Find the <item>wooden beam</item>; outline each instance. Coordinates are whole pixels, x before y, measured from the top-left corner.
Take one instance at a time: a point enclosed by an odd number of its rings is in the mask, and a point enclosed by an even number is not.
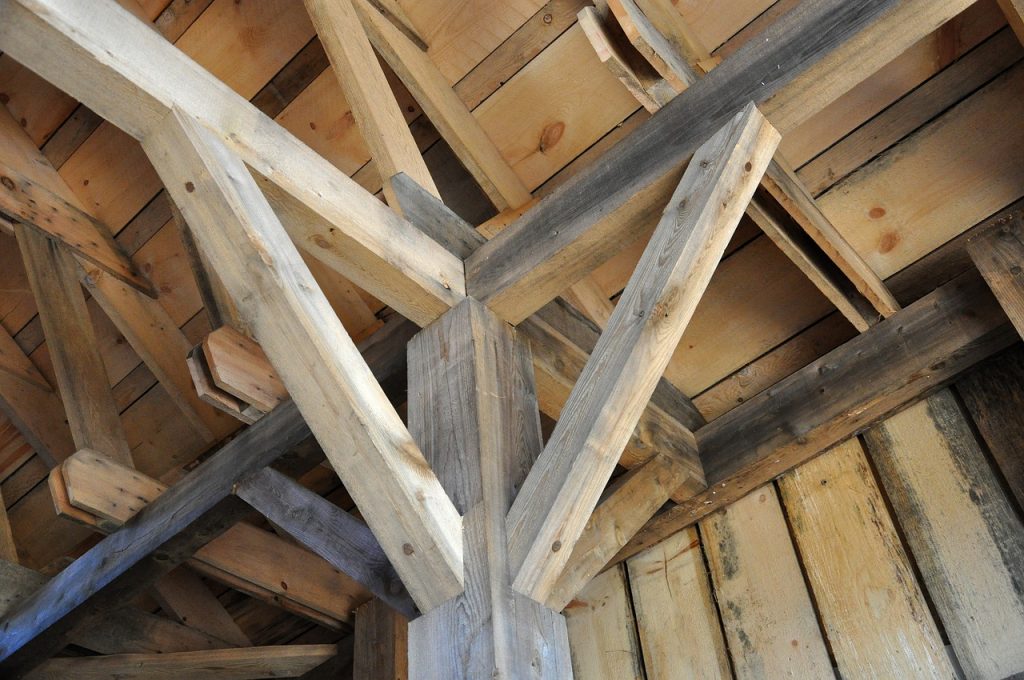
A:
[[[4,328],[0,327],[0,371],[11,377],[16,378],[30,386],[44,392],[53,392],[51,386],[32,361],[22,350],[15,340]]]
[[[951,380],[967,368],[1020,340],[980,278],[967,272],[720,417],[698,431],[697,439],[709,489],[653,518],[612,561],[621,561],[730,503],[782,473],[802,463]]]
[[[705,74],[718,65],[720,59],[711,55],[706,47],[688,24],[672,0],[634,0],[634,4],[650,24],[652,28],[663,36],[671,48],[683,56],[687,62],[700,74]]]
[[[96,449],[128,465],[133,465],[131,453],[111,390],[79,281],[78,265],[71,255],[53,241],[34,230],[19,224],[15,228],[27,276],[37,304],[58,386],[76,447]]]
[[[205,403],[247,424],[252,424],[261,418],[265,413],[224,390],[215,384],[201,344],[193,348],[187,355],[186,364],[197,396]]]
[[[14,539],[7,511],[7,507],[4,501],[2,493],[0,493],[0,560],[9,562],[18,563],[18,559],[17,548]]]
[[[175,104],[210,127],[256,172],[289,233],[302,248],[414,322],[429,323],[464,295],[464,264],[403,221],[399,216],[201,67],[110,0],[98,0],[87,7],[51,0],[4,0],[0,6],[0,48],[137,139],[143,140],[152,127],[159,126]],[[68,62],[79,66],[72,75]]]
[[[1024,0],[998,0],[998,3],[1014,32],[1022,43],[1024,43]]]
[[[27,676],[32,680],[61,680],[71,677],[81,680],[105,680],[116,677],[122,680],[141,680],[156,677],[180,677],[195,680],[256,680],[269,677],[280,678],[298,677],[328,660],[336,653],[336,645],[291,645],[285,646],[157,654],[134,654],[88,657],[51,659]]]
[[[968,241],[967,250],[973,262],[982,275],[1020,335],[1024,338],[1024,230],[1018,222],[1008,221],[972,238]]]
[[[203,353],[215,384],[222,389],[265,413],[270,411],[283,401],[289,399],[289,394],[258,343],[229,326],[224,326],[213,331],[204,338],[202,344]]]
[[[133,518],[125,527],[98,543],[20,604],[0,621],[0,667],[5,677],[19,678],[67,644],[73,629],[121,605],[182,562],[249,512],[247,505],[230,495],[233,483],[246,474],[267,465],[307,441],[310,433],[296,407],[287,403],[245,431]]]
[[[608,152],[603,158],[544,200],[466,260],[467,290],[508,321],[518,323],[641,235],[648,232],[678,181],[682,167],[697,147],[751,100],[759,103],[767,118],[784,135],[972,3],[968,0],[938,3],[927,0],[826,0],[798,5],[767,30],[763,39],[751,41]]]
[[[428,54],[420,49],[405,35],[370,5],[369,0],[352,0],[369,38],[375,48],[403,82],[434,126],[497,209],[516,208],[530,201],[532,197],[529,190],[507,161]],[[422,184],[416,175],[409,173],[411,178],[433,194],[438,195],[432,184]],[[389,169],[381,165],[382,176],[384,171]]]
[[[355,622],[352,677],[379,680],[406,680],[410,677],[408,635],[408,620],[401,614],[392,609],[380,600],[373,599],[363,605],[356,611]]]
[[[550,679],[571,678],[565,622],[560,615],[512,591],[504,516],[542,444],[528,343],[476,300],[468,299],[413,338],[409,346],[409,423],[430,462],[464,518],[466,592],[411,622],[409,631],[410,679],[500,677]]]
[[[172,616],[180,623],[225,641],[226,646],[251,647],[252,643],[217,598],[195,573],[182,566],[165,575],[155,583],[153,589],[156,599],[163,610]]]
[[[679,185],[595,349],[581,375],[544,450],[525,483],[508,516],[510,556],[517,590],[536,600],[545,601],[568,560],[634,428],[671,357],[779,141],[779,136],[752,103],[699,149]],[[694,459],[695,445],[692,436],[678,445]],[[699,479],[703,473],[693,464],[690,472]]]
[[[324,442],[326,454],[421,610],[426,611],[462,591],[461,519],[410,435],[313,278],[266,199],[241,162],[219,140],[182,112],[176,110],[143,144],[168,191],[195,232],[198,245],[208,261],[217,262],[219,277],[320,441]],[[309,379],[315,366],[316,380]]]
[[[437,189],[361,23],[373,18],[406,41],[407,37],[376,11],[358,13],[354,0],[305,0],[305,6],[327,55],[364,140],[381,176],[384,193],[390,205],[400,211],[389,178],[401,172],[406,173],[432,194],[440,196]]]
[[[698,80],[699,75],[694,67],[659,28],[655,26],[634,0],[607,0],[608,7],[623,30],[630,42],[677,92],[682,92]]]
[[[267,468],[245,478],[235,486],[234,493],[265,517],[342,572],[361,584],[382,601],[407,617],[414,618],[419,612],[377,540],[365,524],[329,501],[274,470]]]

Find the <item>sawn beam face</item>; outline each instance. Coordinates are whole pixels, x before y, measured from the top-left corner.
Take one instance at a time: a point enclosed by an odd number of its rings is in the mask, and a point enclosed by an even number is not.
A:
[[[331,462],[421,610],[426,611],[462,591],[462,519],[333,310],[244,164],[197,121],[177,110],[144,141],[144,149],[193,231],[197,244],[206,260],[217,263],[218,276],[303,414]]]
[[[510,557],[517,590],[541,602],[545,601],[567,560],[698,303],[781,138],[752,103],[709,139],[697,152],[668,205],[625,290],[567,402],[551,437],[508,515]],[[703,474],[695,464],[693,474],[699,478]],[[685,452],[686,441],[677,444]]]
[[[587,169],[467,259],[467,293],[488,304],[500,317],[517,324],[649,229],[681,175],[683,165],[697,147],[749,101],[757,102],[775,127],[785,134],[970,4],[970,0],[938,3],[931,0],[816,0],[800,4],[754,40],[676,98]]]

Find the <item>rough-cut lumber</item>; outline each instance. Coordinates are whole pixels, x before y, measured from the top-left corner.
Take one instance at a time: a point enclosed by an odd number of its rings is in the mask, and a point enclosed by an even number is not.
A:
[[[1024,1],[1020,0],[998,0],[999,5],[1006,17],[1009,24],[1020,41],[1024,44]]]
[[[622,567],[615,567],[596,577],[565,611],[571,648],[574,677],[583,680],[640,680],[644,677],[640,662],[640,651],[633,614],[630,606],[628,588]]]
[[[750,492],[754,488],[809,459],[958,376],[965,369],[1007,347],[1019,338],[978,275],[966,274],[941,287],[700,429],[697,438],[709,489],[654,518],[618,555],[617,560],[630,556]]]
[[[298,677],[323,663],[336,653],[336,645],[291,645],[285,646],[156,654],[137,654],[51,659],[27,676],[32,680],[63,680],[71,676],[79,680],[106,680],[110,678],[125,680],[144,680],[183,678],[194,680],[256,680],[269,677],[280,678]]]
[[[701,73],[706,73],[719,63],[719,59],[711,55],[699,37],[683,16],[681,11],[672,0],[634,0],[634,3],[642,13],[653,29],[662,35],[671,47],[685,58],[687,62]]]
[[[12,222],[24,224],[64,244],[73,252],[149,296],[156,296],[151,283],[140,273],[130,259],[111,236],[109,230],[89,215],[21,174],[14,168],[0,161],[0,213]],[[0,111],[0,116],[7,116],[7,111]]]
[[[637,626],[648,680],[667,680],[678,677],[709,678],[732,678],[718,613],[713,597],[696,528],[688,527],[628,561],[627,568]]]
[[[5,0],[0,9],[0,49],[31,68],[134,137],[143,140],[151,128],[160,125],[175,104],[216,131],[258,173],[284,224],[301,247],[410,319],[423,324],[435,318],[464,295],[463,263],[414,229],[383,204],[181,52],[109,0],[82,5],[44,0]]]
[[[462,591],[462,551],[461,518],[332,309],[244,164],[213,135],[181,111],[175,110],[145,142],[147,152],[170,194],[193,229],[199,246],[207,260],[218,262],[218,275],[317,437],[323,443],[326,454],[421,610],[427,611]]]
[[[160,616],[153,615],[131,606],[126,606],[110,611],[98,625],[82,627],[69,638],[73,644],[101,654],[140,653],[167,653],[222,648],[226,646],[223,642]],[[0,560],[0,616],[6,615],[22,600],[47,582],[47,577],[28,568]]]
[[[215,384],[201,344],[190,350],[185,361],[197,396],[205,403],[247,424],[251,424],[260,419],[265,413],[222,389]]]
[[[183,624],[226,642],[226,646],[249,647],[252,643],[217,598],[195,573],[182,566],[166,575],[155,583],[153,589],[155,598],[163,610]]]
[[[9,562],[18,563],[18,559],[17,550],[10,524],[6,506],[4,502],[2,493],[0,493],[0,560]]]
[[[203,353],[215,385],[263,412],[269,412],[290,396],[258,343],[229,326],[222,326],[205,337],[202,343]]]
[[[406,680],[410,677],[409,668],[408,621],[403,615],[397,612],[378,599],[373,599],[361,606],[355,613],[355,622],[352,678],[364,678],[376,680]]]
[[[579,379],[544,450],[513,505],[508,518],[510,555],[517,590],[541,602],[545,601],[573,549],[638,420],[656,386],[719,261],[780,139],[778,134],[751,103],[699,149],[673,197]],[[679,442],[680,451],[687,451],[686,442]],[[694,467],[693,474],[699,481],[700,471]]]
[[[4,329],[0,327],[0,371],[20,380],[44,392],[52,392],[51,386],[32,361],[23,351],[13,337]]]
[[[351,0],[373,45],[406,86],[433,125],[498,210],[518,207],[531,200],[531,194],[478,122],[428,55],[417,47],[411,40],[370,6],[369,0]],[[389,169],[378,162],[378,170],[386,177]],[[432,184],[421,184],[425,189],[432,190]],[[420,183],[419,177],[409,173],[411,178]]]
[[[248,476],[235,486],[235,494],[310,550],[319,555],[336,568],[364,586],[378,598],[407,617],[415,617],[418,613],[417,609],[376,539],[365,524],[340,508],[289,478],[268,468]]]
[[[799,5],[674,100],[595,163],[566,184],[467,260],[468,291],[506,319],[517,323],[649,229],[679,178],[681,166],[702,142],[751,100],[761,103],[767,118],[784,135],[970,4],[968,0],[944,3],[921,0],[898,2],[891,0],[829,0]]]
[[[780,478],[779,487],[789,521],[841,678],[956,678],[940,636],[867,461],[859,439],[853,438]]]
[[[73,257],[58,244],[34,230],[18,224],[15,228],[26,271],[39,311],[64,408],[76,447],[95,449],[132,466],[132,456],[112,393],[79,281],[78,266]]]
[[[305,6],[312,20],[364,140],[383,180],[383,190],[389,204],[399,209],[388,179],[403,171],[433,194],[440,195],[416,143],[361,23],[373,18],[402,38],[407,37],[371,7],[358,12],[354,0],[305,0]]]
[[[993,680],[1024,672],[1024,594],[1019,586],[1024,579],[1024,525],[1003,491],[953,394],[945,389],[899,413],[865,434],[869,452],[946,632],[967,677]]]
[[[833,675],[829,657],[774,487],[768,484],[726,508],[706,518],[699,524],[737,680],[791,676],[805,678],[825,678]]]
[[[61,466],[63,480],[69,502],[75,507],[108,522],[111,527],[118,527],[127,521],[166,490],[166,485],[114,460],[101,452],[83,449],[68,458]]]
[[[238,436],[188,476],[140,512],[126,526],[97,544],[28,598],[0,622],[0,668],[7,677],[18,678],[66,644],[69,634],[78,626],[124,603],[240,519],[249,507],[229,494],[233,483],[242,475],[266,466],[307,439],[310,433],[296,407],[287,403]]]
[[[402,173],[390,179],[397,198],[397,203],[406,219],[413,225],[461,259],[465,259],[480,245],[486,241],[486,237],[450,209],[439,199],[428,192],[407,175]]]
[[[568,644],[563,617],[513,591],[507,550],[505,516],[542,444],[529,348],[524,339],[476,300],[468,299],[419,334],[409,343],[409,422],[427,458],[464,518],[465,592],[410,623],[411,677],[420,679],[493,677],[555,679],[570,677]]]
[[[607,0],[608,7],[631,43],[677,92],[681,92],[694,83],[699,77],[694,65],[689,62],[686,57],[648,17],[634,0]]]
[[[970,239],[967,246],[968,253],[1019,333],[1024,337],[1024,229],[1018,222],[1008,221]]]
[[[632,537],[670,498],[672,494],[686,482],[690,472],[685,460],[680,461],[667,452],[656,455],[641,465],[631,470],[614,483],[614,489],[594,510],[573,550],[572,554],[546,600],[547,607],[560,612],[605,566]]]

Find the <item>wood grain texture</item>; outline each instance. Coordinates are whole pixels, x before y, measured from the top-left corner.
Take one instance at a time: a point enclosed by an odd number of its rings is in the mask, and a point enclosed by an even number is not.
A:
[[[796,543],[842,678],[956,678],[940,635],[874,478],[859,440],[854,437],[779,479],[779,488]]]
[[[208,634],[215,638],[225,641],[225,646],[250,647],[252,643],[218,599],[196,574],[185,567],[179,567],[154,583],[153,591],[162,609],[182,624]]]
[[[707,680],[732,678],[732,674],[718,613],[712,592],[699,538],[695,528],[689,527],[630,559],[627,567],[646,673],[648,680],[666,680],[679,677]]]
[[[737,680],[782,677],[790,674],[804,678],[834,678],[832,667],[774,487],[769,484],[704,519],[700,527]]]
[[[85,680],[104,680],[114,677],[126,680],[188,677],[197,680],[256,680],[269,677],[297,677],[325,662],[336,653],[336,645],[293,645],[273,647],[253,647],[242,649],[168,653],[164,654],[135,654],[98,657],[51,659],[27,676],[33,680],[62,680],[69,677]]]
[[[324,444],[325,452],[422,611],[427,611],[462,591],[462,551],[461,518],[311,275],[268,202],[240,159],[194,120],[178,112],[145,142],[148,153],[178,207],[194,230],[199,247],[208,260],[218,262],[218,275],[315,434]]]
[[[356,610],[355,617],[353,660],[353,677],[377,680],[406,680],[410,677],[409,668],[408,620],[403,616],[378,599],[372,599]]]
[[[555,613],[513,591],[506,544],[505,516],[542,445],[529,345],[512,329],[476,301],[469,298],[415,337],[409,347],[409,423],[430,463],[464,518],[466,592],[415,620],[410,627],[410,651],[415,662],[410,669],[412,678],[453,678],[504,677],[550,679],[569,677],[569,658],[564,619]]]
[[[76,447],[94,449],[132,466],[132,456],[112,393],[79,280],[78,266],[72,256],[48,238],[19,224],[16,228],[19,246],[43,325],[60,392]]]
[[[204,356],[215,384],[222,389],[264,412],[268,412],[290,397],[287,391],[259,344],[231,327],[224,326],[213,331],[204,338],[202,344]]]
[[[579,537],[703,293],[780,138],[751,103],[699,149],[668,206],[608,324],[567,401],[555,429],[508,515],[509,542],[516,589],[539,601],[545,601]],[[687,444],[679,441],[679,451],[686,452]],[[700,471],[693,469],[693,477],[700,482]]]
[[[1018,332],[1024,338],[1024,230],[1017,222],[1008,222],[968,240],[967,248],[972,260],[988,284]]]
[[[378,61],[363,25],[372,19],[379,22],[378,30],[390,29],[402,39],[409,40],[374,8],[366,8],[359,13],[354,0],[305,0],[305,5],[340,83],[362,135],[384,181],[384,193],[390,205],[399,208],[388,179],[402,171],[434,195],[439,193]]]
[[[463,263],[414,229],[409,229],[395,213],[318,155],[169,43],[108,0],[85,8],[67,4],[29,1],[29,5],[4,3],[2,49],[33,65],[37,72],[69,91],[89,107],[139,140],[177,104],[215,129],[259,175],[284,224],[301,247],[415,322],[428,323],[457,301],[464,292]],[[72,77],[65,65],[72,62],[80,66]],[[43,53],[35,53],[41,44],[52,45]],[[79,42],[86,33],[96,41]]]
[[[865,434],[868,448],[922,576],[965,674],[973,678],[1002,678],[1024,671],[1024,596],[1019,585],[1024,579],[1024,525],[1013,509],[992,472],[954,395],[945,389],[899,413]]]
[[[32,361],[24,352],[12,336],[4,329],[0,327],[0,371],[20,380],[43,392],[53,392],[51,386]]]
[[[1024,2],[1021,0],[998,0],[999,5],[1005,15],[1008,22],[1017,36],[1020,42],[1024,43]]]
[[[0,560],[11,562],[17,564],[18,560],[17,550],[8,515],[6,504],[4,503],[2,493],[0,493]]]
[[[700,78],[696,70],[676,44],[670,41],[668,36],[656,26],[634,0],[608,0],[608,6],[630,42],[677,92],[681,92]]]
[[[618,566],[597,576],[565,610],[572,657],[572,669],[574,680],[640,680],[644,677],[641,665],[639,644],[634,617],[630,606],[628,587],[623,568]]]

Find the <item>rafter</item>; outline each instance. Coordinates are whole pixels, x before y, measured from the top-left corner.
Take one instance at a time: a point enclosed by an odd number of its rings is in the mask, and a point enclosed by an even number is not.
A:
[[[1020,335],[1024,338],[1024,231],[1019,222],[1008,221],[972,238],[967,245],[968,253]]]
[[[1020,41],[1024,44],[1024,0],[998,0],[999,5],[1007,19],[1009,24]]]
[[[678,187],[594,351],[582,373],[541,456],[528,477],[508,516],[510,556],[517,590],[544,602],[568,559],[634,427],[670,359],[778,143],[780,137],[752,103],[699,148]],[[693,451],[693,435],[676,445]]]
[[[209,261],[217,261],[220,279],[321,443],[328,457],[422,611],[426,611],[462,590],[461,518],[422,457],[416,445],[322,293],[266,199],[242,163],[219,140],[182,112],[176,110],[144,141],[144,148],[162,180],[194,231],[200,250]],[[316,370],[317,380],[309,380],[309,371]]]

